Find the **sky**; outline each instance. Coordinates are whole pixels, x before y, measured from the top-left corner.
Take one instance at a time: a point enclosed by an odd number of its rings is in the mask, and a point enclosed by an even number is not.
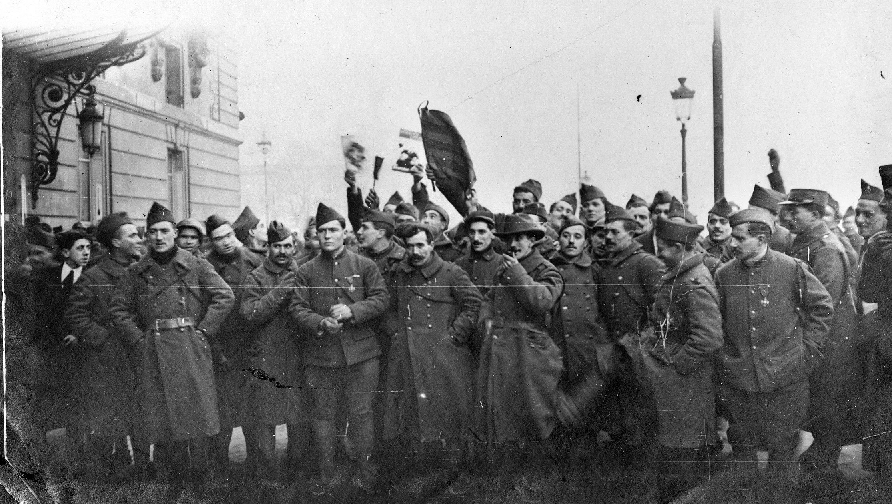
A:
[[[681,137],[670,94],[682,76],[695,93],[687,137],[690,208],[703,224],[713,199],[712,41],[714,7],[719,7],[723,47],[726,196],[745,205],[755,183],[767,186],[767,150],[777,149],[787,188],[825,188],[845,207],[856,202],[861,177],[879,185],[877,166],[892,162],[891,6],[889,2],[815,0],[734,2],[632,0],[628,2],[580,1],[319,1],[157,0],[103,15],[102,20],[157,21],[159,12],[173,13],[174,23],[210,27],[213,34],[232,44],[238,55],[240,108],[247,118],[240,124],[243,202],[263,209],[262,157],[256,144],[264,133],[273,145],[267,162],[274,218],[291,219],[311,215],[318,201],[345,208],[340,135],[358,135],[370,152],[387,158],[377,190],[383,199],[397,189],[409,198],[410,176],[391,171],[399,129],[419,130],[417,107],[423,102],[450,115],[467,144],[476,170],[479,200],[494,211],[509,211],[512,188],[529,177],[543,182],[546,205],[577,189],[578,163],[613,202],[623,205],[633,192],[649,200],[661,188],[680,195]],[[72,22],[96,9],[107,12],[107,2],[88,0],[70,3],[29,0],[27,14],[37,16],[45,9],[56,22]],[[361,174],[361,187],[370,187],[371,174]]]

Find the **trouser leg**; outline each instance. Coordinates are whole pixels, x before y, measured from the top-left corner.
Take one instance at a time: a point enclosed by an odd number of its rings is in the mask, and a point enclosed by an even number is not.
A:
[[[315,473],[317,469],[318,454],[316,437],[314,431],[312,422],[309,420],[297,423],[289,424],[287,426],[288,437],[286,455],[287,462],[292,469],[309,473]]]
[[[334,458],[336,425],[336,408],[339,395],[339,379],[340,369],[332,369],[313,366],[307,366],[306,371],[307,383],[311,390],[313,398],[313,419],[312,423],[317,445],[321,478],[326,481],[334,480],[335,474]]]

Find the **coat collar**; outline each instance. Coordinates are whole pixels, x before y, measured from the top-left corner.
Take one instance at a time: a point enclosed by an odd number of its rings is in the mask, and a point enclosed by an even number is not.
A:
[[[414,271],[418,271],[427,279],[432,277],[440,271],[444,264],[444,260],[439,257],[437,253],[433,251],[428,261],[420,267],[413,266],[409,261],[409,257],[404,258],[400,264],[400,269],[406,273],[410,273]]]
[[[554,255],[552,259],[553,264],[560,265],[574,265],[583,268],[589,268],[592,264],[592,260],[587,252],[583,251],[580,255],[572,259],[569,259],[559,252]]]
[[[493,259],[496,253],[491,245],[490,247],[483,252],[479,253],[469,248],[469,255],[471,259],[476,260],[482,260],[489,261]]]
[[[280,266],[274,263],[269,257],[265,257],[263,264],[264,268],[270,273],[274,275],[279,275],[285,271],[288,270],[294,271],[297,270],[297,264],[295,260],[290,261],[290,263],[285,266]]]
[[[642,245],[634,239],[628,247],[611,257],[609,261],[612,266],[616,266],[624,261],[633,255],[637,253],[642,249]]]
[[[192,269],[197,260],[190,253],[178,248],[174,258],[170,261],[181,276],[183,273],[188,272]],[[157,262],[152,258],[151,254],[146,254],[142,259],[133,266],[137,273],[141,274],[153,267],[159,266]]]
[[[530,272],[542,264],[548,262],[542,256],[536,248],[530,254],[519,262],[526,272]]]
[[[792,242],[792,250],[793,252],[807,247],[816,241],[820,240],[831,234],[831,232],[825,222],[819,219],[810,229],[805,232],[796,235]]]
[[[704,253],[695,253],[695,254],[685,259],[678,265],[671,269],[662,276],[662,282],[671,282],[677,278],[685,274],[697,266],[704,263]]]
[[[404,249],[392,241],[390,241],[388,247],[379,252],[375,253],[367,251],[366,254],[370,259],[377,260],[385,257],[400,260],[404,258],[406,254]]]

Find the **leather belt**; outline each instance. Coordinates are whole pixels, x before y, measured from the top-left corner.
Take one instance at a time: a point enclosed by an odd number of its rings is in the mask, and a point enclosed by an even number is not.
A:
[[[156,319],[153,327],[155,331],[166,329],[174,329],[188,327],[194,327],[195,323],[193,317],[181,317],[183,318],[161,319]]]

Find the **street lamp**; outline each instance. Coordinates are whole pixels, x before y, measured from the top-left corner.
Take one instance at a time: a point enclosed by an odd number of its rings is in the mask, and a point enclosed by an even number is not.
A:
[[[682,152],[682,201],[685,207],[688,205],[688,196],[686,166],[686,123],[690,119],[692,102],[695,91],[686,87],[685,84],[686,78],[681,76],[678,80],[680,84],[679,88],[670,92],[675,105],[676,119],[681,122]]]
[[[97,110],[97,103],[93,98],[89,98],[84,102],[84,107],[78,115],[79,125],[79,130],[82,147],[88,155],[90,157],[101,149],[101,139],[103,123],[103,114]]]
[[[265,203],[265,220],[269,225],[270,219],[269,201],[268,192],[267,158],[267,156],[271,147],[271,143],[266,136],[266,131],[262,135],[262,139],[257,144],[261,151],[263,156],[264,189]]]

